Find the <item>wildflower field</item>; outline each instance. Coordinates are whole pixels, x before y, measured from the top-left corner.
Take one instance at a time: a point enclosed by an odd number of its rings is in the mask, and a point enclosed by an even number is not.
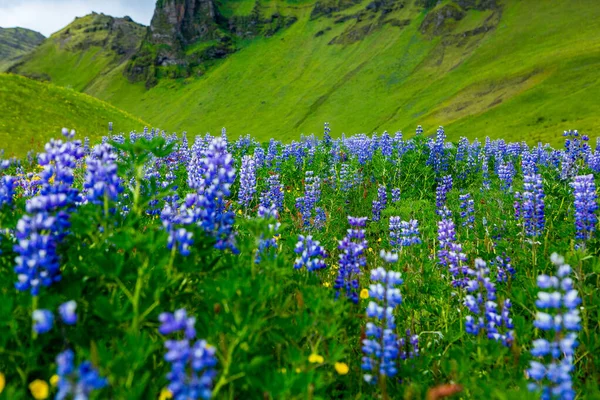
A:
[[[62,139],[49,141],[42,153],[0,162],[0,398],[5,399],[428,399],[600,399],[600,271],[597,188],[600,183],[600,144],[575,131],[564,132],[564,148],[492,140],[448,142],[442,127],[431,135],[420,127],[411,139],[404,139],[402,133],[346,136],[334,140],[326,123],[323,135],[302,136],[298,141],[258,143],[248,136],[235,140],[226,134],[188,137],[154,130],[114,136],[111,124],[102,144],[78,140],[75,132],[64,129]]]

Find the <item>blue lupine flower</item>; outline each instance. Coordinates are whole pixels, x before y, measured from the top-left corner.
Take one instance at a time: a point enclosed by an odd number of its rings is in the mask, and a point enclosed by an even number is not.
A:
[[[380,144],[380,149],[383,156],[387,158],[391,158],[393,154],[392,140],[387,131],[384,131],[384,132],[381,137]]]
[[[482,184],[482,190],[489,190],[490,188],[490,179],[488,167],[488,160],[487,156],[484,152],[480,154],[481,161],[482,179],[483,179]],[[488,139],[490,138],[485,138]]]
[[[11,205],[13,202],[14,190],[16,181],[14,177],[8,176],[2,176],[0,179],[0,208],[5,205]]]
[[[474,226],[475,219],[474,214],[474,202],[469,193],[463,195],[459,195],[461,213],[460,214],[462,221],[462,226],[472,229]]]
[[[87,400],[92,391],[101,389],[107,386],[108,382],[106,378],[101,377],[99,373],[89,361],[82,362],[77,370],[75,370],[74,363],[74,352],[69,349],[59,354],[56,358],[58,381],[58,392],[56,396],[56,400],[64,400],[70,398],[78,400]]]
[[[260,205],[267,209],[271,207],[271,203],[275,206],[278,211],[282,211],[283,207],[284,198],[283,187],[280,181],[279,175],[273,174],[268,177],[267,180],[268,190],[262,193],[260,203]]]
[[[271,249],[277,249],[277,240],[280,235],[278,231],[281,225],[277,220],[274,224],[268,224],[269,232],[269,238],[265,238],[263,233],[261,235],[258,248],[255,254],[255,262],[257,265],[261,261],[263,256]],[[278,220],[279,216],[277,209],[273,203],[268,209],[260,204],[257,216],[258,218]]]
[[[379,185],[377,193],[377,199],[373,200],[373,204],[372,209],[373,214],[372,221],[379,221],[381,216],[381,211],[385,209],[387,205],[387,193],[385,185]]]
[[[477,335],[481,332],[486,334],[489,339],[499,341],[507,347],[511,345],[514,340],[513,324],[510,315],[511,304],[510,299],[505,299],[500,315],[497,310],[496,295],[496,291],[494,283],[489,278],[489,269],[484,261],[480,259],[475,259],[475,270],[469,269],[468,273],[471,278],[467,283],[466,288],[468,295],[465,297],[464,304],[472,314],[466,317],[466,332],[470,334]]]
[[[64,303],[60,306],[58,311],[60,316],[64,323],[68,325],[72,325],[76,324],[77,320],[77,315],[76,313],[77,303],[73,300]]]
[[[256,191],[256,168],[254,160],[252,156],[243,156],[242,161],[240,172],[240,184],[239,195],[238,199],[242,207],[247,208],[249,207],[254,195]]]
[[[585,175],[577,176],[571,185],[574,189],[575,205],[575,217],[576,239],[585,241],[590,239],[595,231],[598,220],[596,213],[598,209],[596,190],[596,186],[594,180],[594,175]]]
[[[325,146],[329,146],[331,143],[331,137],[330,132],[331,130],[328,122],[325,122],[324,125],[324,130],[323,141],[325,145]]]
[[[301,214],[302,216],[303,224],[305,228],[311,228],[311,221],[315,207],[320,198],[321,190],[321,181],[318,176],[314,176],[313,171],[306,171],[305,176],[305,196],[296,199],[296,206]]]
[[[258,146],[254,148],[254,153],[253,157],[257,168],[261,168],[265,163],[265,151],[259,144]]]
[[[516,272],[511,263],[511,258],[506,255],[506,253],[503,253],[502,256],[497,256],[495,260],[489,263],[495,265],[497,269],[497,282],[506,282],[509,275],[512,279]]]
[[[411,330],[407,328],[405,337],[401,337],[398,341],[398,346],[400,350],[399,354],[399,358],[403,360],[415,358],[420,355],[419,344],[419,337],[415,334],[411,334]]]
[[[438,185],[436,189],[436,203],[437,213],[439,214],[446,203],[447,197],[448,192],[452,189],[453,183],[452,176],[448,175],[443,177],[441,182]]]
[[[395,188],[393,189],[392,190],[392,201],[393,203],[397,203],[400,201],[401,197],[401,192],[399,188]]]
[[[194,339],[196,335],[195,327],[196,317],[188,317],[187,313],[185,309],[180,309],[172,313],[161,313],[159,316],[159,320],[161,324],[158,331],[163,335],[167,335],[179,331],[184,331],[187,339]]]
[[[206,340],[198,340],[192,343],[195,338],[195,317],[188,318],[185,310],[178,310],[174,314],[164,313],[159,317],[162,324],[159,330],[163,335],[185,331],[185,340],[166,340],[165,345],[167,352],[164,357],[167,362],[171,364],[171,371],[166,375],[169,382],[168,388],[175,399],[210,399],[212,392],[212,385],[217,371],[213,368],[218,364],[215,355],[215,348],[207,344]]]
[[[522,199],[520,206],[521,214],[523,221],[526,235],[534,237],[541,235],[545,226],[545,204],[544,199],[545,197],[541,175],[534,173],[526,173],[524,177],[524,188],[521,195]]]
[[[455,224],[451,218],[447,219],[446,218],[438,222],[438,235],[439,247],[438,256],[440,265],[446,266],[453,277],[452,285],[456,287],[464,287],[467,282],[467,276],[468,268],[466,264],[467,259],[465,254],[462,251],[462,246],[456,242],[456,235]]]
[[[59,259],[56,249],[58,243],[66,234],[70,225],[70,213],[81,200],[78,190],[73,187],[73,169],[76,165],[77,161],[84,156],[80,141],[64,142],[52,139],[45,147],[45,152],[39,154],[38,158],[39,164],[45,168],[40,174],[40,187],[36,196],[28,200],[26,204],[26,214],[18,221],[15,235],[18,241],[13,250],[17,253],[15,270],[18,281],[14,286],[21,291],[29,290],[33,296],[37,296],[42,286],[48,287],[53,283],[60,280],[60,270]],[[67,130],[65,135],[69,137],[73,134]]]
[[[446,149],[446,137],[444,129],[441,125],[437,131],[435,139],[430,139],[428,143],[429,149],[429,156],[426,164],[433,167],[435,174],[439,176],[443,172],[445,172],[448,168],[448,155]]]
[[[401,248],[422,243],[419,235],[418,220],[402,221],[401,222],[400,217],[390,217],[390,222],[389,226],[390,232],[390,245],[397,251],[401,250]]]
[[[372,299],[367,307],[367,317],[371,319],[366,326],[366,337],[363,341],[363,348],[362,369],[367,372],[364,376],[365,382],[376,384],[382,377],[393,376],[397,373],[396,360],[399,354],[399,349],[396,335],[394,331],[396,327],[393,312],[396,307],[402,303],[402,297],[400,291],[396,286],[403,282],[399,272],[387,271],[381,266],[371,271],[371,279],[374,283],[370,284],[369,295]],[[382,251],[381,256],[387,264],[397,262],[399,256]]]
[[[32,312],[32,318],[35,323],[33,327],[34,331],[39,334],[42,334],[50,331],[53,326],[54,321],[54,317],[51,311],[43,309],[39,309]]]
[[[116,201],[119,195],[123,190],[121,179],[117,176],[117,166],[116,161],[117,157],[111,145],[107,144],[101,144],[94,147],[91,153],[86,159],[87,168],[85,181],[83,187],[87,190],[86,199],[90,202],[96,204],[103,204],[106,199],[110,201]]]
[[[343,288],[346,295],[352,302],[357,303],[359,298],[357,290],[359,289],[358,278],[361,273],[361,268],[366,266],[366,258],[364,255],[367,245],[364,228],[367,218],[358,218],[347,216],[351,227],[343,240],[339,241],[339,245],[338,249],[341,250],[338,275],[335,281],[334,287],[336,290],[336,298],[338,298]]]
[[[571,269],[569,265],[565,263],[562,257],[553,252],[551,259],[557,270],[556,276],[540,275],[538,279],[538,288],[552,291],[538,292],[538,299],[536,305],[538,309],[534,326],[541,330],[546,337],[534,340],[531,352],[534,357],[539,357],[540,361],[530,361],[530,367],[527,371],[529,378],[535,381],[528,386],[531,391],[542,391],[542,399],[574,399],[576,394],[572,387],[572,378],[570,374],[574,367],[574,361],[575,349],[578,345],[576,331],[581,330],[579,312],[578,307],[581,301],[570,277]]]
[[[217,240],[215,248],[222,250],[229,248],[234,252],[239,252],[235,246],[235,235],[233,231],[234,213],[225,207],[225,198],[230,195],[230,189],[235,179],[236,172],[233,166],[233,158],[227,151],[227,143],[221,138],[215,138],[211,142],[206,152],[207,156],[201,160],[200,166],[203,171],[203,181],[197,196],[194,210],[195,221],[201,225],[203,229]]]
[[[498,168],[498,175],[502,183],[501,187],[504,192],[510,192],[512,187],[513,180],[516,173],[514,166],[511,162],[502,162]]]
[[[307,236],[299,235],[297,244],[296,245],[294,251],[298,256],[295,261],[294,268],[299,269],[305,266],[308,271],[314,271],[320,269],[327,268],[324,260],[328,255],[322,246],[320,246],[320,242],[313,240],[312,236]]]

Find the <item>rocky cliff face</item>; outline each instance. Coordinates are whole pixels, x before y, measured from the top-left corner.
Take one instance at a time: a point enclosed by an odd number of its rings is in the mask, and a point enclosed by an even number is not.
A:
[[[269,36],[296,21],[295,17],[285,17],[276,12],[266,16],[257,0],[250,15],[236,15],[226,18],[221,14],[214,0],[158,0],[153,18],[145,38],[139,50],[132,58],[125,71],[126,76],[132,81],[145,81],[148,88],[156,84],[158,75],[176,78],[189,76],[193,74],[202,74],[210,61],[224,57],[236,50],[236,40],[241,39],[250,39],[260,35]]]

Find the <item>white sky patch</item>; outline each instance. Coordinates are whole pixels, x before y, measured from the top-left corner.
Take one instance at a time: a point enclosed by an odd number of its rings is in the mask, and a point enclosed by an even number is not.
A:
[[[6,28],[13,27],[21,27],[34,30],[48,36],[69,24],[77,17],[82,17],[94,11],[116,17],[130,16],[134,21],[148,26],[154,12],[155,0],[0,0],[0,27]]]

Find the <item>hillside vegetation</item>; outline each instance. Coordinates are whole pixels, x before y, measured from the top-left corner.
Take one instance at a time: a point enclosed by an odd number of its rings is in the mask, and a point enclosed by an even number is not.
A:
[[[24,156],[30,148],[39,151],[49,139],[59,137],[61,128],[66,127],[77,130],[79,139],[88,136],[92,140],[99,140],[102,136],[107,134],[108,122],[113,122],[115,131],[128,131],[143,128],[146,123],[106,103],[87,95],[50,84],[37,82],[27,78],[9,74],[0,74],[0,143],[0,148],[5,149],[5,156]]]
[[[89,52],[72,54],[54,59],[52,73],[43,58],[33,57],[20,71],[46,71],[55,83],[82,90],[143,118],[160,122],[161,127],[175,131],[186,129],[195,133],[218,132],[224,125],[233,136],[249,133],[262,140],[272,136],[288,141],[300,133],[319,132],[324,121],[330,121],[334,135],[402,130],[412,136],[416,124],[422,124],[429,134],[442,124],[451,138],[502,137],[508,140],[547,141],[556,144],[562,130],[578,129],[595,137],[600,130],[597,108],[600,91],[600,4],[596,0],[570,1],[465,0],[436,2],[426,1],[275,1],[224,0],[215,3],[219,13],[210,35],[198,42],[181,45],[185,54],[204,54],[157,64],[151,72],[151,84],[126,77],[127,64],[123,62],[100,74],[91,72],[89,66],[100,69],[101,63]],[[254,26],[260,21],[260,29],[245,35],[244,26]],[[213,49],[213,57],[206,57],[206,49]],[[278,25],[279,18],[288,22]],[[153,44],[145,42],[144,49]]]
[[[25,28],[0,28],[0,72],[4,71],[14,64],[22,57],[43,42],[45,38],[42,34]]]

